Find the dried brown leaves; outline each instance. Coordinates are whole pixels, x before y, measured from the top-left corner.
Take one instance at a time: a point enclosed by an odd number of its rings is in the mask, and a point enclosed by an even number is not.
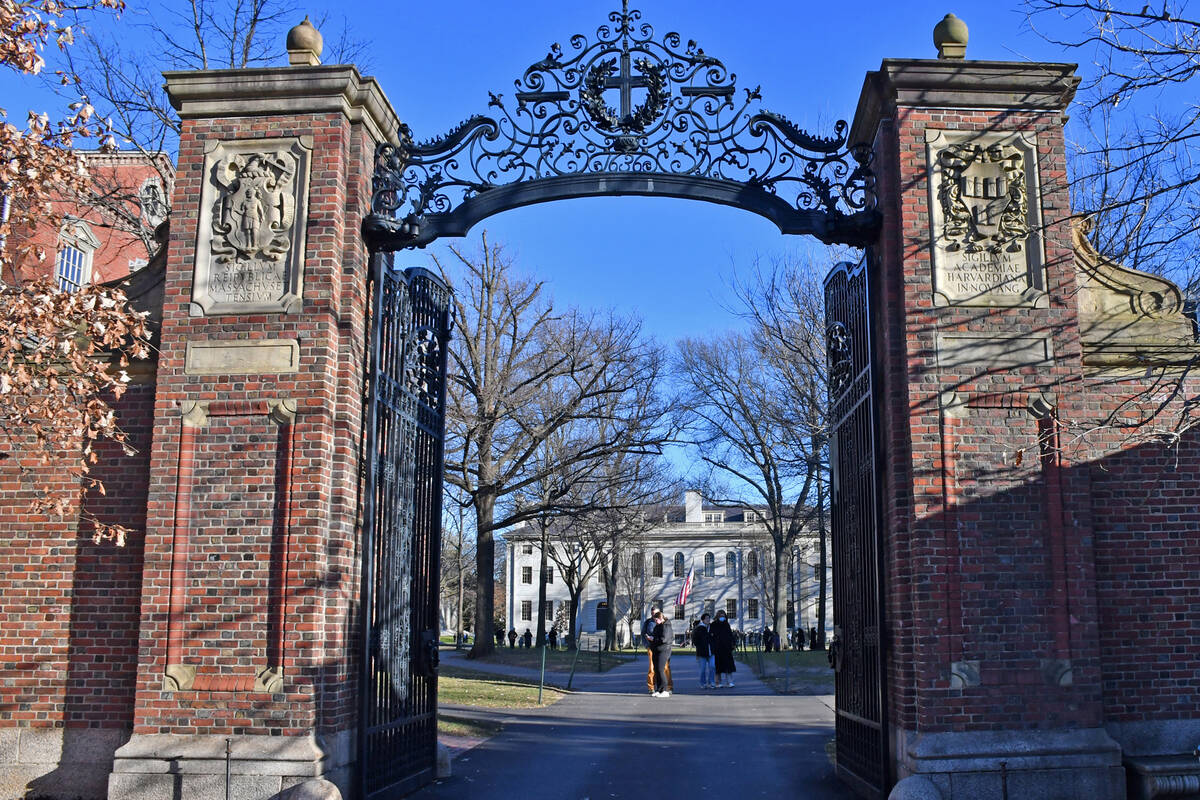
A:
[[[104,485],[89,473],[99,459],[96,444],[105,439],[116,442],[131,454],[126,435],[118,426],[113,408],[103,398],[119,399],[126,390],[130,360],[149,357],[149,332],[145,315],[130,310],[121,291],[101,286],[85,286],[73,294],[57,290],[51,281],[31,281],[19,286],[0,286],[0,436],[0,449],[21,449],[19,466],[35,489],[34,512],[64,515],[91,490],[104,494]],[[79,482],[78,495],[69,496],[50,488],[49,481],[61,482],[61,475],[47,475],[47,467],[62,460],[68,454],[69,471]],[[95,540],[112,539],[122,545],[129,531],[121,526],[104,523],[92,517]]]
[[[29,111],[24,130],[10,123],[5,109],[0,109],[0,194],[8,196],[8,218],[0,218],[0,242],[9,242],[9,247],[0,247],[0,277],[15,283],[17,277],[13,265],[28,256],[45,257],[33,244],[16,245],[8,238],[14,230],[31,230],[42,225],[57,230],[63,220],[54,212],[53,201],[64,196],[86,196],[90,185],[84,160],[70,150],[77,138],[96,138],[100,149],[116,149],[109,123],[95,119],[93,106],[84,98],[70,105],[62,119],[52,120],[47,114]],[[15,72],[32,76],[40,72],[45,63],[42,53],[51,40],[58,48],[66,48],[75,40],[72,26],[64,23],[64,15],[102,9],[122,10],[124,0],[85,0],[68,4],[54,0],[0,0],[0,64]],[[74,76],[61,74],[64,85],[76,83]]]

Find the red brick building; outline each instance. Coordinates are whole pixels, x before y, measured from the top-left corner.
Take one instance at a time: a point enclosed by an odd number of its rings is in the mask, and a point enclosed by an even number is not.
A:
[[[165,153],[148,156],[131,152],[81,151],[91,175],[96,202],[84,203],[65,199],[54,203],[54,212],[63,216],[64,222],[56,231],[46,227],[14,232],[5,247],[11,252],[25,246],[40,248],[45,257],[39,261],[31,254],[20,261],[18,267],[25,277],[53,275],[61,287],[68,288],[83,284],[108,282],[144,268],[152,255],[154,229],[166,219],[174,180],[174,165]]]

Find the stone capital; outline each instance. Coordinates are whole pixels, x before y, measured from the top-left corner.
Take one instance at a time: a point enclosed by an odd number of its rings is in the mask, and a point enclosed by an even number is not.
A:
[[[288,116],[340,112],[351,122],[363,124],[377,142],[398,143],[399,119],[375,78],[361,76],[353,65],[332,65],[163,72],[169,98],[181,119],[279,115]]]
[[[1063,111],[1073,98],[1080,79],[1075,74],[1076,64],[981,61],[951,61],[931,59],[884,59],[878,71],[869,72],[865,79],[849,136],[851,143],[871,143],[880,121],[894,116],[898,107],[921,107],[1053,111]]]

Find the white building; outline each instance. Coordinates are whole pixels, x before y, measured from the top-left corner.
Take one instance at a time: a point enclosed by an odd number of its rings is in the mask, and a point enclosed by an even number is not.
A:
[[[698,492],[687,491],[684,505],[664,509],[662,523],[645,533],[633,535],[617,554],[617,592],[615,600],[619,639],[623,645],[640,632],[640,623],[652,607],[661,607],[673,620],[677,637],[681,637],[691,620],[724,607],[734,628],[746,633],[760,632],[767,624],[782,634],[771,621],[769,588],[773,580],[772,543],[757,511],[704,505]],[[522,635],[527,628],[536,633],[539,589],[540,540],[537,528],[530,526],[507,533],[506,624]],[[791,563],[785,571],[783,595],[788,630],[815,627],[819,589],[819,548],[815,533],[800,537],[791,554]],[[581,634],[605,632],[609,610],[601,572],[597,567],[583,586],[577,623]],[[570,596],[555,558],[548,558],[545,615],[549,629],[556,617],[565,618]],[[827,568],[826,638],[832,631],[832,570]],[[675,605],[678,594],[690,570],[694,570],[692,589],[684,606]]]

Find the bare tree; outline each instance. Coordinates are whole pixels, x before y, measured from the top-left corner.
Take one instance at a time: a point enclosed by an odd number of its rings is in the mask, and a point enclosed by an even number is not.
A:
[[[592,508],[580,516],[580,526],[594,545],[609,612],[606,627],[606,649],[617,650],[618,590],[623,575],[627,575],[626,585],[638,580],[637,594],[630,592],[630,615],[633,610],[633,599],[641,594],[640,574],[633,574],[637,569],[634,553],[640,554],[643,535],[658,524],[653,510],[662,507],[680,492],[678,482],[659,456],[642,453],[616,452],[602,466],[603,480]]]
[[[1046,39],[1068,52],[1081,51],[1092,64],[1073,110],[1075,137],[1069,156],[1073,175],[1072,202],[1076,211],[1094,218],[1091,241],[1102,254],[1135,268],[1167,275],[1193,293],[1200,288],[1200,174],[1195,169],[1200,153],[1200,18],[1187,18],[1188,3],[1168,0],[1156,5],[1108,0],[1025,0],[1029,25]]]
[[[770,270],[757,270],[754,277],[733,287],[753,328],[749,333],[730,333],[707,340],[685,340],[679,345],[678,375],[686,387],[686,399],[682,406],[696,450],[713,475],[736,487],[731,496],[709,496],[718,503],[757,507],[765,533],[770,540],[771,574],[763,580],[770,599],[766,609],[773,627],[783,618],[786,563],[793,546],[806,531],[817,528],[823,535],[828,436],[824,410],[826,401],[823,322],[819,322],[821,304],[815,268],[799,262],[776,263]]]
[[[797,446],[791,452],[797,462],[793,464],[813,479],[805,488],[804,536],[811,536],[815,529],[818,560],[817,631],[819,643],[824,641],[828,597],[829,533],[828,529],[829,461],[828,378],[825,344],[823,269],[810,259],[777,259],[768,265],[756,263],[750,273],[734,281],[734,293],[742,316],[750,322],[760,353],[778,379],[788,399],[770,406],[778,424],[791,431]],[[850,253],[834,253],[832,261]]]
[[[491,602],[496,531],[547,516],[565,518],[584,509],[594,493],[579,488],[591,481],[593,466],[615,451],[656,452],[667,438],[663,431],[646,427],[638,417],[637,398],[657,381],[663,358],[660,347],[641,336],[639,323],[610,314],[587,314],[573,309],[559,314],[542,294],[542,284],[516,276],[499,246],[489,246],[485,237],[478,256],[451,247],[458,279],[450,275],[446,265],[436,262],[455,290],[456,333],[450,354],[455,366],[448,391],[446,479],[471,498],[476,522],[478,600],[480,627],[472,653],[479,656],[491,651]],[[544,444],[561,433],[561,446],[553,460],[539,457]],[[556,481],[546,496],[532,490],[540,483]]]
[[[452,492],[447,492],[447,509],[443,526],[441,572],[443,626],[455,628],[456,642],[461,640],[469,613],[474,620],[475,596],[475,548],[473,522],[470,517],[470,502],[457,502]]]
[[[140,237],[152,257],[158,246],[153,235],[156,224],[168,215],[174,179],[173,158],[178,146],[180,121],[166,95],[161,72],[175,70],[234,69],[271,65],[283,59],[285,32],[302,18],[301,4],[294,0],[158,0],[152,8],[128,10],[120,27],[97,20],[81,28],[76,47],[62,54],[60,66],[74,79],[68,84],[48,78],[45,84],[67,98],[82,94],[110,124],[122,150],[136,152],[158,173],[163,207],[150,214],[143,213],[147,199],[140,194],[141,187],[122,184],[114,175],[97,175],[90,192],[82,196],[83,201],[101,211],[104,224]],[[363,55],[364,45],[347,27],[344,18],[339,22],[326,17],[316,21],[317,27],[326,27],[326,63],[349,63]]]

